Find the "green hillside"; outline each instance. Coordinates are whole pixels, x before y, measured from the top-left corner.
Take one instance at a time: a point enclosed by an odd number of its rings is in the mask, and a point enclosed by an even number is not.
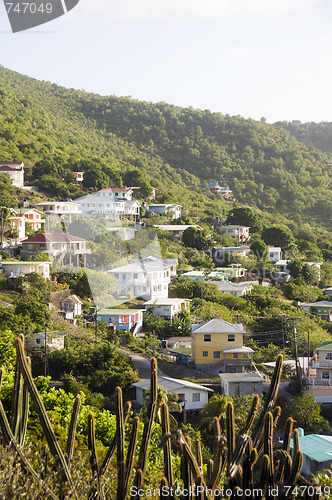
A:
[[[42,188],[59,196],[80,196],[81,190],[71,184],[74,170],[85,170],[84,190],[91,190],[118,184],[143,185],[142,196],[152,185],[157,188],[158,201],[180,202],[195,214],[199,198],[199,208],[210,216],[226,214],[231,206],[220,197],[211,196],[206,188],[209,179],[230,185],[238,204],[248,204],[273,214],[278,213],[296,222],[309,221],[330,227],[332,208],[330,168],[325,164],[328,155],[300,142],[288,131],[281,127],[251,120],[189,108],[185,109],[163,103],[156,104],[111,96],[103,97],[76,90],[63,88],[48,82],[41,82],[0,67],[0,158],[11,160],[23,160],[27,167],[27,181],[38,183]]]
[[[290,122],[276,122],[274,125],[285,129],[295,136],[297,140],[307,145],[318,149],[329,154],[331,160],[332,146],[332,122],[323,122],[317,123],[313,122],[303,123],[297,120]]]

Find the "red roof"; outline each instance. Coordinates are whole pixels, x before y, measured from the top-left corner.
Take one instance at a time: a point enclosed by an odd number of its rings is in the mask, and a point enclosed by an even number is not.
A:
[[[4,162],[0,162],[0,165],[5,165],[20,166],[24,166],[23,162],[13,162],[8,161]]]
[[[70,295],[68,298],[72,299],[73,302],[77,304],[81,304],[82,306],[82,303],[79,298],[75,295]]]
[[[129,188],[103,188],[98,191],[102,192],[127,192],[131,189]]]
[[[13,162],[0,162],[0,170],[3,171],[18,171],[23,170],[24,163],[23,165],[22,161],[21,163]]]
[[[53,232],[51,233],[42,233],[27,239],[28,240],[24,240],[24,243],[61,243],[82,242],[86,242],[87,240],[71,235],[67,233],[59,232]]]

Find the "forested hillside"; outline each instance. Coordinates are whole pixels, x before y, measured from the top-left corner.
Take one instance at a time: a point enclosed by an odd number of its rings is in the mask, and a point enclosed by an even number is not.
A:
[[[189,208],[195,206],[198,192],[200,207],[210,215],[224,215],[230,206],[219,197],[212,197],[206,188],[208,180],[217,180],[230,186],[238,203],[251,205],[271,213],[279,213],[298,222],[310,220],[329,227],[332,216],[331,185],[330,169],[325,163],[329,158],[327,154],[300,143],[288,130],[262,122],[189,108],[185,109],[163,103],[156,104],[111,96],[105,97],[65,88],[46,82],[40,82],[0,67],[0,155],[2,159],[23,160],[28,168],[28,181],[37,181],[41,187],[59,196],[79,196],[82,190],[71,184],[74,169],[85,170],[84,189],[92,189],[118,184],[142,185],[146,193],[152,185],[157,188],[158,201],[180,202]]]
[[[297,140],[311,147],[314,147],[329,154],[331,160],[332,146],[332,122],[325,122],[317,123],[313,122],[303,123],[297,120],[290,122],[276,122],[274,125],[282,127],[295,136]]]

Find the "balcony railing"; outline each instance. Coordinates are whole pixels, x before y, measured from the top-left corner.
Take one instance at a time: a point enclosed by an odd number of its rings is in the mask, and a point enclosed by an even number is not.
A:
[[[321,385],[326,386],[332,386],[332,380],[330,379],[309,379],[311,380],[306,380],[306,384],[309,385],[317,386]]]

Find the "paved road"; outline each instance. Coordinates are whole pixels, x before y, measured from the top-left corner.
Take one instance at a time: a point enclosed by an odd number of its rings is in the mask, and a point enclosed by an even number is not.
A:
[[[150,378],[151,369],[150,360],[151,359],[146,358],[143,356],[136,353],[135,354],[131,352],[125,351],[124,349],[120,349],[122,352],[129,355],[135,366],[138,370],[140,379],[141,378]],[[158,370],[158,372],[159,376],[163,376],[162,370]]]

